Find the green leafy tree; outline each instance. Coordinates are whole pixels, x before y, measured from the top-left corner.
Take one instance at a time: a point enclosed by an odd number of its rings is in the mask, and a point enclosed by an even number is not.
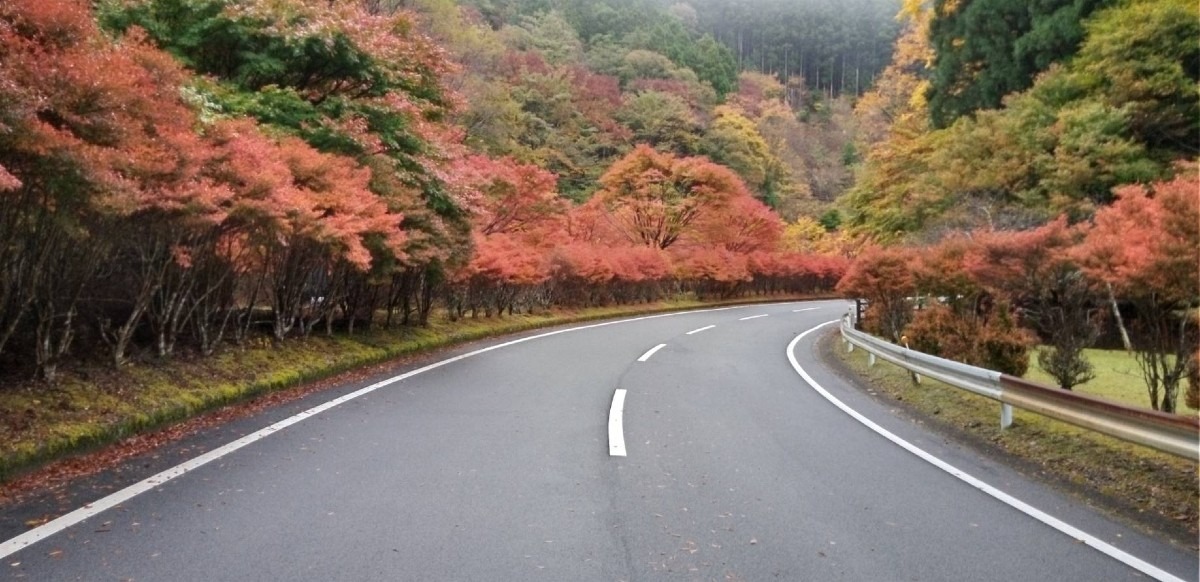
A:
[[[828,96],[863,93],[888,61],[898,28],[895,20],[896,2],[869,0],[814,0],[803,2],[791,0],[757,0],[753,2],[720,0],[693,0],[690,4],[695,8],[700,28],[711,32],[716,41],[727,47],[737,69],[775,74],[783,81],[796,77],[807,87]]]
[[[647,91],[632,95],[627,95],[622,106],[616,113],[616,118],[627,126],[632,132],[635,141],[648,144],[656,148],[682,155],[694,154],[697,150],[701,128],[699,122],[685,101],[675,95],[653,91]]]
[[[544,56],[549,63],[559,65],[577,61],[582,54],[583,46],[576,32],[558,11],[551,10],[523,18],[521,23],[512,33],[516,38],[510,45],[520,49],[535,50]]]
[[[633,49],[623,55],[618,71],[620,77],[625,84],[634,79],[685,79],[690,72],[686,73],[668,58],[660,53],[643,49]]]
[[[779,194],[788,178],[783,164],[774,154],[752,121],[733,108],[722,106],[714,111],[715,116],[699,145],[699,151],[716,162],[728,166],[740,175],[764,203],[773,208],[779,205]]]
[[[1104,11],[1086,25],[1088,38],[1069,67],[1071,82],[1065,89],[1088,94],[1126,116],[1129,138],[1147,148],[1156,159],[1195,156],[1200,150],[1200,90],[1200,44],[1194,41],[1200,36],[1200,20],[1196,16],[1196,6],[1188,0],[1153,0],[1126,4]]]
[[[827,232],[832,232],[838,230],[842,222],[842,218],[840,213],[836,208],[828,210],[821,215],[818,221]]]
[[[1047,0],[1031,4],[1020,0],[937,0],[934,5],[935,14],[929,30],[935,52],[932,81],[929,91],[930,114],[935,126],[946,127],[960,117],[978,110],[999,107],[1005,95],[1031,87],[1037,73],[1075,53],[1085,35],[1080,22],[1105,4],[1107,0]]]

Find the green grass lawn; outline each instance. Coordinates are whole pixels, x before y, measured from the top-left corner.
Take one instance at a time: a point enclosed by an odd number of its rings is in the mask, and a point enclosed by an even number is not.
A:
[[[1151,408],[1149,397],[1141,371],[1132,354],[1121,350],[1087,349],[1084,354],[1093,366],[1096,377],[1087,383],[1077,386],[1073,390],[1084,394],[1101,397],[1134,406],[1145,408]],[[1057,385],[1051,376],[1040,369],[1036,362],[1036,354],[1031,354],[1029,369],[1024,378],[1052,386]],[[1198,411],[1189,409],[1184,404],[1183,393],[1186,389],[1186,385],[1180,385],[1177,403],[1177,413],[1187,415],[1196,415]]]

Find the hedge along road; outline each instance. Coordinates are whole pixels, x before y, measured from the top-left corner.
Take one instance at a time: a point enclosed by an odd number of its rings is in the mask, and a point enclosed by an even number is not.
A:
[[[811,580],[1012,579],[1107,580],[1196,576],[1195,553],[1158,543],[897,418],[819,364],[814,345],[827,327],[796,340],[790,352],[814,384],[893,435],[1131,556],[1141,571],[1023,513],[896,445],[834,405],[797,374],[785,351],[800,334],[841,315],[848,305],[837,301],[740,307],[640,318],[538,334],[489,346],[351,393],[332,406],[264,429],[204,464],[194,463],[126,493],[1,545],[4,577],[43,580],[276,580],[661,580]],[[624,390],[622,428],[626,456],[609,455],[609,419],[616,390]]]

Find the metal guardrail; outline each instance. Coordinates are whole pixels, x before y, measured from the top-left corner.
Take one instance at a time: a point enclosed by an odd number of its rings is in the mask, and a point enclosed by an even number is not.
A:
[[[854,329],[848,315],[841,322],[841,333],[850,350],[857,346],[869,353],[872,366],[878,357],[919,375],[928,377],[997,401],[1001,403],[1001,426],[1006,429],[1012,422],[1012,406],[1087,429],[1195,461],[1200,461],[1200,419],[1127,406],[1107,400],[1039,384],[1013,376],[933,356],[890,343]]]

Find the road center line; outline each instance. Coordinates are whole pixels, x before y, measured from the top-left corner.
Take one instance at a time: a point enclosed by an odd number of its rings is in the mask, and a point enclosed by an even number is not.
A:
[[[758,315],[741,318],[740,317],[739,321],[743,321],[755,319],[759,318],[768,317],[769,314],[762,314]]]
[[[815,310],[819,308],[813,307],[811,308],[807,308],[794,310],[791,312],[795,313],[804,312]]]
[[[636,361],[643,362],[647,361],[651,357],[658,351],[668,344],[659,344],[649,350],[640,357]]]
[[[1115,547],[1012,496],[963,471],[905,440],[872,421],[842,402],[814,380],[800,365],[795,355],[795,347],[805,336],[840,320],[832,320],[816,326],[800,334],[789,343],[786,355],[795,371],[818,393],[838,408],[856,420],[893,443],[986,494],[1082,543],[1147,575],[1162,582],[1185,582],[1178,577]]]
[[[705,331],[716,327],[716,325],[710,325],[703,327],[688,332],[684,335],[691,335]]]
[[[626,389],[616,389],[610,408],[608,424],[609,448],[610,456],[626,456],[625,442],[623,435],[623,407],[626,394]]]

